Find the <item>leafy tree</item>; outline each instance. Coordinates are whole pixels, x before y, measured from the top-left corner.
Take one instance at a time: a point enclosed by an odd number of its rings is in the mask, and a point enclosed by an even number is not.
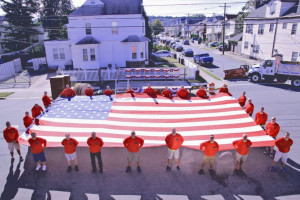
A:
[[[151,53],[152,51],[153,45],[152,30],[149,24],[149,18],[146,13],[144,7],[142,10],[142,16],[144,17],[145,21],[145,26],[146,32],[145,36],[149,39],[151,40],[148,45],[148,52]]]
[[[242,7],[242,11],[250,12],[254,10],[256,6],[256,4],[259,4],[260,5],[266,2],[266,0],[247,0],[246,4]]]
[[[162,22],[158,19],[156,19],[156,20],[152,22],[152,27],[154,35],[157,35],[165,30],[164,29]]]
[[[4,0],[0,0],[2,4],[2,8],[5,13],[5,20],[9,23],[6,25],[4,25],[5,30],[5,34],[4,39],[2,42],[6,50],[10,52],[22,50],[33,44],[32,37],[40,32],[34,29],[33,18],[36,13],[38,9],[38,3],[33,0],[9,0],[11,1]]]

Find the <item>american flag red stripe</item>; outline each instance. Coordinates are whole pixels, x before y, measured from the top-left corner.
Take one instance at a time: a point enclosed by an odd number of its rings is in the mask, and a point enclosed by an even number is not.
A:
[[[202,99],[194,97],[189,100],[184,100],[177,98],[171,100],[158,95],[156,99],[151,98],[145,94],[135,94],[135,98],[129,94],[119,94],[115,96],[114,101],[110,109],[107,119],[101,120],[96,117],[93,119],[56,118],[41,116],[39,126],[33,125],[30,130],[36,132],[38,136],[47,139],[49,147],[54,147],[61,146],[60,143],[64,137],[65,133],[70,133],[72,137],[78,140],[80,146],[87,146],[86,141],[92,131],[96,132],[98,136],[102,138],[106,147],[122,147],[124,138],[128,137],[131,131],[135,130],[137,135],[145,140],[145,147],[158,146],[165,145],[165,136],[170,133],[172,128],[176,128],[177,132],[181,134],[185,140],[182,146],[198,149],[201,142],[208,140],[211,134],[215,134],[215,140],[220,144],[220,150],[232,149],[232,142],[237,139],[240,139],[245,132],[253,143],[253,146],[274,146],[274,141],[272,137],[267,136],[260,126],[256,125],[251,117],[245,113],[234,98],[224,94],[218,94],[213,96],[208,99]],[[78,112],[82,114],[89,113],[93,113],[104,112],[94,108],[87,110],[82,110],[78,107]],[[21,137],[21,143],[27,144],[28,135],[24,133]],[[77,98],[83,98],[84,104],[88,104],[87,97],[74,97]],[[67,112],[59,108],[55,112]],[[65,101],[63,108],[71,102]]]

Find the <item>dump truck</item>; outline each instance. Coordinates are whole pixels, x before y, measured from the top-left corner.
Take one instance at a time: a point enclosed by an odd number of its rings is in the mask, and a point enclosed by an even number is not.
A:
[[[267,82],[271,82],[275,81],[279,83],[283,83],[289,80],[291,80],[291,82],[292,86],[296,87],[300,87],[300,64],[295,62],[284,62],[277,58],[274,58],[270,59],[264,60],[262,64],[255,65],[251,66],[251,67],[248,72],[247,75],[250,80],[251,81],[255,83],[264,80]]]

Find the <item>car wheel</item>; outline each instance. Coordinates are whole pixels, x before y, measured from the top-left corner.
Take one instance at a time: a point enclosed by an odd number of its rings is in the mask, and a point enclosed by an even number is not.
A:
[[[256,73],[251,76],[251,81],[255,83],[259,82],[261,79],[260,75]]]
[[[300,78],[297,78],[293,79],[291,83],[292,83],[292,86],[296,87],[300,87]]]

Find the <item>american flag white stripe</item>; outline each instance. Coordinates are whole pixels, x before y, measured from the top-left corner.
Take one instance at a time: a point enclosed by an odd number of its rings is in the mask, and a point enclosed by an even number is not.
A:
[[[65,133],[69,133],[80,142],[80,146],[86,146],[86,141],[92,131],[95,131],[103,140],[106,147],[122,147],[123,140],[130,135],[131,130],[135,130],[137,135],[145,139],[145,146],[158,146],[165,145],[164,137],[171,132],[171,128],[176,128],[179,133],[185,138],[184,146],[192,148],[199,148],[200,143],[207,140],[211,134],[214,134],[216,140],[220,145],[220,150],[232,149],[232,142],[237,139],[240,139],[243,133],[247,133],[255,146],[262,146],[273,145],[273,138],[266,135],[262,128],[254,123],[252,118],[243,111],[235,99],[225,94],[219,94],[207,99],[192,98],[191,100],[184,100],[176,98],[172,100],[159,96],[156,99],[150,98],[145,94],[135,94],[134,98],[129,94],[116,95],[106,120],[100,120],[105,117],[97,117],[100,113],[107,113],[110,106],[109,101],[102,98],[101,102],[95,102],[97,106],[101,104],[98,110],[85,105],[93,105],[90,100],[84,97],[75,97],[75,101],[67,102],[61,102],[49,110],[56,115],[43,116],[40,118],[41,126],[33,125],[30,131],[35,131],[39,136],[45,138],[48,142],[48,146],[60,146],[60,143],[63,138]],[[75,115],[71,117],[60,117],[67,112],[75,112]],[[29,135],[23,134],[21,142],[25,144]],[[67,111],[66,110],[71,103],[73,107]],[[79,115],[83,118],[73,117]],[[93,101],[97,101],[96,97]],[[82,103],[79,99],[82,98]]]

